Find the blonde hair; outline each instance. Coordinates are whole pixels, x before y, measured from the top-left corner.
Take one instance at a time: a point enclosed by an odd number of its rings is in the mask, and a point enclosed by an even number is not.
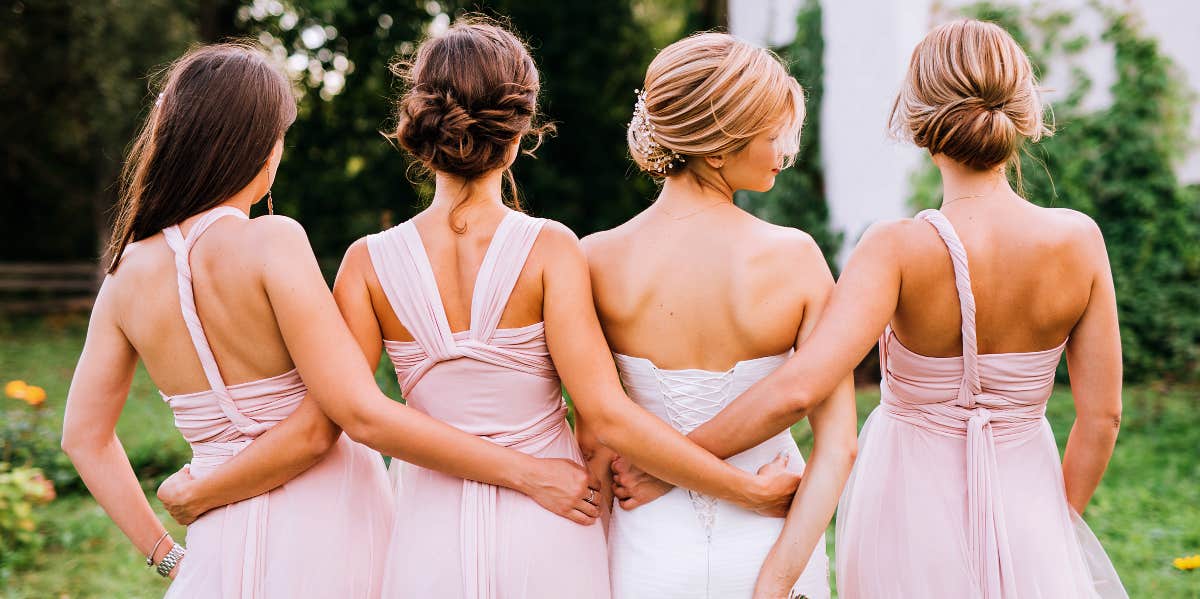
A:
[[[1017,153],[1026,139],[1035,141],[1054,132],[1043,120],[1043,105],[1029,58],[1009,33],[996,24],[974,20],[961,20],[942,25],[932,30],[914,49],[906,78],[893,106],[890,122],[893,133],[935,154],[940,153],[970,167],[982,170],[1006,163]]]
[[[641,169],[656,177],[667,176],[681,171],[689,158],[737,152],[745,147],[754,136],[779,126],[787,127],[782,135],[789,166],[799,148],[800,129],[804,118],[804,91],[775,54],[722,33],[699,33],[673,43],[660,52],[649,65],[644,83],[644,103],[639,102],[627,132],[627,140],[631,156]]]

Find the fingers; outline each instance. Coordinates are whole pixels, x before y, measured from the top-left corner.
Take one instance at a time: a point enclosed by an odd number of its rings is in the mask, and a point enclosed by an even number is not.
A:
[[[621,508],[625,510],[632,510],[644,504],[640,500],[636,498],[630,497],[631,498],[621,499],[618,502]]]
[[[785,452],[780,452],[775,458],[761,467],[758,471],[759,474],[766,474],[775,472],[785,470],[790,456]]]
[[[632,493],[630,489],[622,485],[614,485],[613,489],[614,495],[620,499],[627,499],[632,497]]]
[[[597,518],[600,514],[600,507],[586,501],[580,500],[574,507],[575,510],[579,511],[592,518]]]
[[[576,523],[584,526],[588,526],[596,522],[596,516],[591,516],[577,509],[571,509],[563,516]]]
[[[613,461],[611,465],[612,472],[617,475],[628,475],[630,463],[618,455]]]

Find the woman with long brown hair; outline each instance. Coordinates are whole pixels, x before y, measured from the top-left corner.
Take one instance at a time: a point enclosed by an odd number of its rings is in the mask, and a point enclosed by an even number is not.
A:
[[[380,454],[342,435],[413,463],[521,492],[551,512],[585,523],[594,522],[586,471],[570,460],[536,458],[467,434],[383,396],[339,313],[300,225],[280,215],[248,219],[250,207],[269,194],[296,106],[290,83],[259,48],[244,43],[196,47],[173,65],[129,158],[110,268],[96,300],[84,348],[69,392],[62,444],[94,497],[161,575],[176,577],[168,597],[379,597],[392,514],[391,494]],[[192,464],[163,488],[188,528],[189,554],[169,536],[148,503],[114,432],[139,358],[175,414],[175,424],[193,448]]]

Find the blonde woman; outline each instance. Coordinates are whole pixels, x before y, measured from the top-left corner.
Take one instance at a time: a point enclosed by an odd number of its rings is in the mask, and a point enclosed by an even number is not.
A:
[[[892,114],[895,131],[929,152],[942,175],[942,209],[922,212],[917,218],[874,225],[866,234],[847,265],[821,322],[788,363],[750,389],[711,424],[732,439],[750,442],[777,434],[837,385],[877,340],[880,348],[882,402],[863,426],[858,460],[838,510],[837,583],[842,598],[1067,598],[1126,597],[1125,591],[1098,542],[1079,517],[1099,483],[1113,450],[1121,414],[1121,352],[1112,277],[1101,232],[1089,218],[1072,210],[1040,208],[1013,191],[1005,174],[1023,142],[1048,134],[1029,59],[1009,34],[990,22],[960,21],[937,27],[917,45]],[[1061,460],[1044,411],[1065,348],[1077,416]]]
[[[628,132],[630,152],[640,168],[662,182],[661,193],[651,206],[620,227],[585,238],[596,306],[629,397],[714,454],[751,473],[782,454],[791,470],[804,473],[786,528],[781,514],[761,514],[689,489],[674,488],[642,473],[624,457],[615,462],[615,493],[621,505],[611,517],[609,544],[614,597],[750,598],[771,547],[789,558],[774,580],[762,581],[760,592],[780,597],[792,589],[809,598],[829,597],[824,535],[855,452],[855,411],[851,379],[844,374],[833,396],[810,411],[816,442],[809,468],[785,428],[755,440],[733,442],[699,427],[749,386],[784,363],[794,346],[811,332],[834,282],[817,245],[804,232],[763,222],[733,205],[733,193],[740,189],[767,191],[795,154],[804,113],[802,89],[773,54],[724,34],[705,32],[667,46],[650,64]],[[613,456],[600,450],[592,460],[606,464]]]

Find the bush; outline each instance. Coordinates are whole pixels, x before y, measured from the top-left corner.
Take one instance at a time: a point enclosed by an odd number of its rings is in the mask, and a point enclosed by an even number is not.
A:
[[[38,518],[37,507],[55,499],[54,485],[37,468],[21,467],[13,469],[8,463],[0,462],[0,580],[7,579],[11,571],[18,569],[28,564],[36,551],[42,547],[44,540],[38,529]]]
[[[42,387],[30,385],[20,380],[6,382],[5,395],[9,400],[7,408],[3,411],[5,418],[0,430],[0,463],[35,468],[50,479],[55,486],[60,488],[74,484],[79,479],[72,465],[60,448],[60,436],[46,403],[47,393]]]
[[[65,402],[73,372],[83,345],[86,321],[81,319],[60,322],[52,318],[39,318],[26,321],[0,323],[0,373],[10,376],[17,374],[26,380],[43,385],[45,396],[36,406],[18,398],[0,399],[0,460],[16,466],[38,467],[62,495],[86,491],[70,459],[60,450]],[[170,409],[162,400],[143,368],[139,367],[134,376],[129,394],[117,424],[117,431],[136,475],[150,488],[190,459],[190,447],[172,425],[173,417]]]

